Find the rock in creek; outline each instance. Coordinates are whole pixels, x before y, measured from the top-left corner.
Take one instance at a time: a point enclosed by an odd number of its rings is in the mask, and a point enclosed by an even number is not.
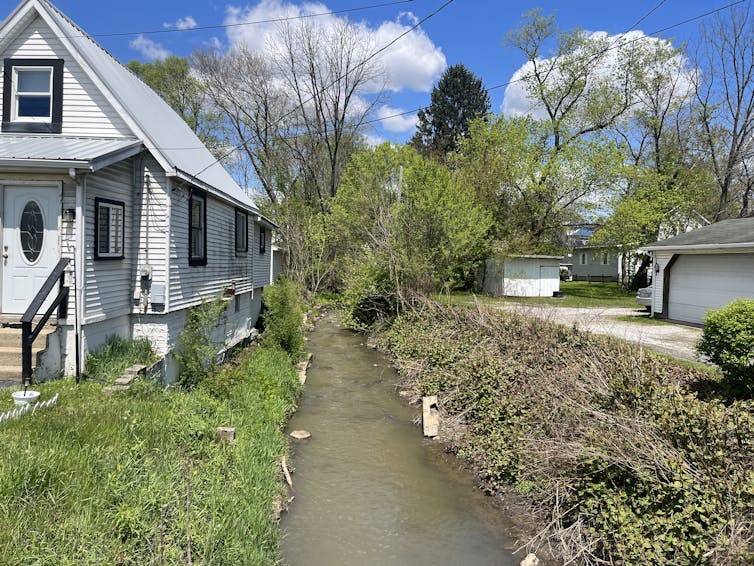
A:
[[[540,562],[538,558],[535,554],[531,553],[530,553],[521,561],[520,566],[538,566]]]
[[[290,435],[292,438],[301,440],[310,438],[311,437],[311,433],[305,430],[295,430],[290,433]]]

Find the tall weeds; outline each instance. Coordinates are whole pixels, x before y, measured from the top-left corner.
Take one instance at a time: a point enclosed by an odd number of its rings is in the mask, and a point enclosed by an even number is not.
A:
[[[562,560],[590,564],[614,563],[649,564],[745,563],[754,559],[754,403],[700,397],[695,391],[702,382],[709,392],[709,373],[672,362],[615,339],[595,336],[522,315],[479,308],[443,308],[427,302],[420,310],[397,320],[384,341],[396,358],[408,384],[424,394],[437,394],[449,418],[467,424],[466,433],[454,448],[476,466],[481,486],[493,493],[512,487],[532,501],[547,526],[531,545],[547,544]]]

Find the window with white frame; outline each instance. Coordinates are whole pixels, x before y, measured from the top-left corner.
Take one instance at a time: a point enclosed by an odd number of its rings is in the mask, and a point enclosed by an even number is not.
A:
[[[240,210],[236,210],[235,215],[235,249],[236,253],[246,253],[248,250],[248,214],[244,211]]]
[[[609,253],[607,252],[603,252],[602,255],[602,265],[608,265],[609,263]]]
[[[206,193],[193,188],[189,198],[189,265],[207,265],[206,242],[207,235],[206,226]]]
[[[259,233],[259,252],[260,254],[264,254],[266,250],[266,230],[264,227],[260,226]]]
[[[123,202],[100,198],[95,198],[95,259],[124,259],[124,226],[125,206]]]
[[[587,265],[587,253],[585,252],[581,252],[580,255],[580,265]]]
[[[63,61],[50,59],[4,59],[3,117],[2,130],[9,132],[54,133],[62,132]]]

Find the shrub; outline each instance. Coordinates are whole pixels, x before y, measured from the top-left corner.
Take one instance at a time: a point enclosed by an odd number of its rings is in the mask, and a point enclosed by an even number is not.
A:
[[[211,301],[207,301],[189,309],[186,324],[178,339],[178,348],[176,352],[176,357],[180,365],[180,374],[177,381],[178,386],[188,389],[192,389],[215,370],[216,358],[219,349],[218,345],[212,339],[212,331],[217,325],[220,317],[226,308],[228,304],[219,297]]]
[[[263,298],[265,310],[263,314],[264,332],[262,336],[262,344],[266,346],[276,346],[281,348],[293,358],[299,357],[303,351],[304,342],[302,330],[303,318],[302,299],[297,287],[292,281],[282,278],[273,285],[265,288]]]
[[[126,368],[135,364],[148,364],[156,361],[157,357],[149,340],[145,338],[133,340],[122,338],[114,335],[108,338],[107,343],[88,354],[86,361],[86,373],[92,377],[107,381],[113,380],[121,376]]]
[[[704,320],[704,327],[702,335],[697,345],[698,352],[707,356],[711,361],[719,366],[727,378],[743,382],[754,386],[754,299],[739,299],[722,308],[708,312]]]
[[[353,267],[346,279],[345,289],[342,295],[343,321],[346,326],[353,330],[364,331],[394,316],[397,311],[397,299],[395,285],[384,266],[375,258],[370,258]]]

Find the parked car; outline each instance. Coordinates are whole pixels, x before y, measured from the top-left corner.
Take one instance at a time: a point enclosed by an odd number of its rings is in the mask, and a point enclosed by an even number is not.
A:
[[[636,298],[637,303],[647,309],[647,311],[651,311],[652,299],[652,286],[647,287],[638,289],[637,293]]]

